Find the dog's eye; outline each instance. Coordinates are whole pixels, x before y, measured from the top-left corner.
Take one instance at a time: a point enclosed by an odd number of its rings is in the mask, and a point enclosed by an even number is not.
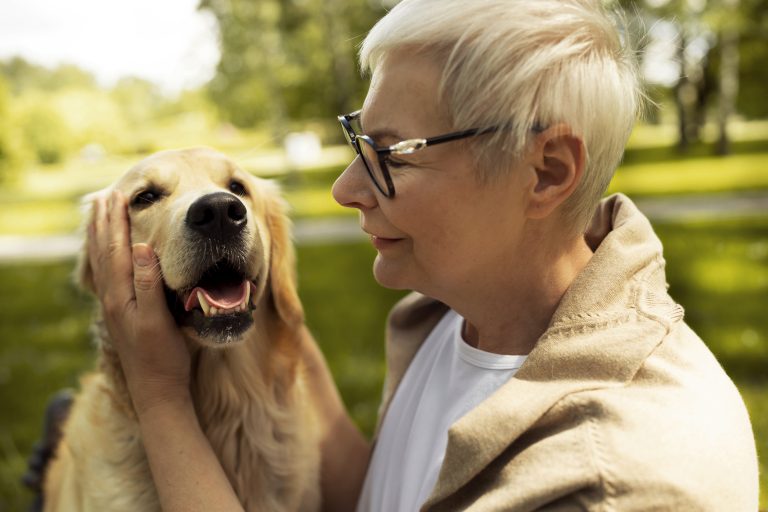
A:
[[[236,195],[243,196],[248,195],[244,185],[240,181],[236,180],[231,180],[229,184],[229,190]]]
[[[140,207],[146,207],[156,202],[162,198],[162,194],[155,190],[146,190],[136,195],[131,202],[131,206]]]

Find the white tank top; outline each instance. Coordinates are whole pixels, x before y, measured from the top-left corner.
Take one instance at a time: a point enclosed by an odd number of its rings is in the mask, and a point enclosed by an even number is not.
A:
[[[407,370],[390,404],[382,424],[357,508],[358,512],[416,512],[429,496],[437,480],[446,449],[449,427],[493,393],[512,377],[525,361],[526,356],[499,355],[482,351],[467,344],[461,337],[463,318],[450,309],[423,343]]]

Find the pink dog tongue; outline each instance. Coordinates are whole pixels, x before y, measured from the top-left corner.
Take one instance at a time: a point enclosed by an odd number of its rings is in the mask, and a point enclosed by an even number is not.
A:
[[[235,285],[224,285],[207,288],[197,287],[190,292],[184,308],[188,311],[200,304],[196,293],[199,291],[204,295],[210,306],[222,309],[230,309],[238,306],[244,302],[246,297],[247,291],[250,285],[247,280],[239,284]]]
[[[201,288],[206,298],[212,306],[223,308],[230,308],[238,305],[244,300],[247,283],[244,281],[238,285],[232,285],[218,286],[214,288],[207,289]]]

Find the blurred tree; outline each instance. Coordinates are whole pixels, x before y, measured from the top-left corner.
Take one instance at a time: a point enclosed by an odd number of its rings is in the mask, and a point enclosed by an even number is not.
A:
[[[167,101],[155,84],[144,79],[133,77],[127,77],[118,81],[111,91],[111,95],[123,113],[125,120],[130,124],[138,125],[152,120],[165,105]]]
[[[739,73],[738,82],[739,86],[736,110],[741,114],[754,118],[763,118],[768,117],[768,100],[766,96],[766,84],[768,84],[768,68],[765,64],[768,60],[768,0],[740,0],[736,14],[739,24]]]
[[[728,123],[735,113],[755,117],[768,116],[768,104],[765,100],[765,85],[768,81],[768,71],[764,63],[768,57],[768,22],[765,14],[768,10],[768,0],[617,0],[629,12],[645,18],[647,27],[662,20],[674,26],[677,34],[676,55],[678,78],[672,90],[678,118],[678,147],[684,151],[691,142],[698,140],[700,129],[713,113],[718,129],[716,152],[724,155],[729,151]],[[716,109],[710,105],[713,96],[717,98]]]
[[[730,151],[730,143],[728,133],[728,120],[734,112],[739,85],[739,32],[744,23],[739,23],[738,8],[740,0],[723,0],[722,11],[718,24],[719,32],[720,62],[719,85],[719,104],[717,120],[718,130],[718,137],[716,152],[721,155],[727,155]]]
[[[212,12],[218,21],[221,45],[221,56],[216,75],[208,87],[212,97],[225,117],[241,128],[269,122],[275,137],[281,138],[288,129],[290,120],[304,120],[316,118],[332,118],[336,114],[354,109],[362,102],[366,89],[365,82],[356,70],[356,44],[384,11],[382,7],[372,7],[373,3],[367,0],[201,0],[199,8]]]
[[[15,57],[0,63],[0,75],[4,76],[10,86],[11,94],[16,95],[34,90],[53,91],[68,88],[82,88],[91,89],[96,88],[95,78],[88,72],[73,65],[61,65],[54,69],[50,69],[31,63],[20,57]]]
[[[9,88],[5,79],[0,74],[0,183],[6,182],[12,179],[17,171],[25,161],[25,155],[18,132],[14,127],[11,119],[10,104],[10,98]]]
[[[33,151],[38,161],[44,164],[51,164],[60,162],[73,148],[73,141],[69,127],[66,122],[49,100],[39,94],[28,94],[17,107],[14,121],[29,148]]]

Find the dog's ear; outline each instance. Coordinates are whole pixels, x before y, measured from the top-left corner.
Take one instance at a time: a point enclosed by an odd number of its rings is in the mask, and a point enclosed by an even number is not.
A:
[[[288,209],[287,202],[279,195],[279,191],[275,185],[274,193],[269,194],[266,203],[266,222],[270,233],[271,243],[269,271],[269,285],[274,304],[279,316],[286,325],[294,326],[303,322],[303,309],[297,292],[296,259],[291,233],[291,223],[287,213]]]
[[[83,242],[81,249],[78,254],[75,270],[74,279],[75,283],[81,288],[92,293],[96,293],[92,269],[89,259],[88,252],[88,237],[87,239],[88,228],[93,218],[94,211],[93,204],[96,199],[108,193],[107,188],[84,196],[81,201],[81,208],[82,222],[80,226],[80,232]]]

